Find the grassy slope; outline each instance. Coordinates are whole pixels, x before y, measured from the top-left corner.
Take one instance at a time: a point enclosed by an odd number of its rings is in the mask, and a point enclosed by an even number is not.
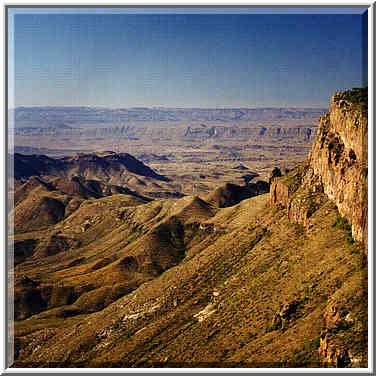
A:
[[[97,283],[107,286],[107,291],[99,288],[72,304],[51,309],[16,323],[17,349],[21,349],[15,366],[47,366],[49,361],[58,366],[119,366],[123,367],[178,366],[182,367],[215,366],[271,367],[276,366],[319,366],[318,350],[320,333],[324,325],[323,313],[329,302],[335,302],[345,314],[354,311],[354,321],[346,331],[338,330],[332,334],[335,340],[357,344],[359,353],[364,352],[362,333],[365,309],[362,305],[365,274],[364,259],[356,244],[350,246],[346,240],[346,230],[331,226],[339,216],[333,204],[327,202],[312,216],[310,229],[289,222],[284,211],[269,206],[267,194],[243,201],[234,207],[216,210],[200,205],[198,200],[181,199],[176,205],[168,201],[150,203],[126,209],[125,222],[115,220],[115,198],[105,198],[114,204],[114,209],[102,210],[104,218],[81,235],[84,247],[70,251],[64,257],[46,259],[36,267],[31,261],[22,267],[32,279],[47,278],[73,286]],[[184,259],[173,260],[165,265],[164,272],[134,273],[129,281],[129,271],[115,269],[120,260],[127,256],[145,254],[145,249],[138,251],[145,237],[163,223],[170,226],[172,217],[184,224]],[[273,318],[287,302],[296,307],[281,328],[273,324]],[[113,294],[115,301],[102,310],[90,314],[87,307],[102,302]],[[190,219],[197,211],[197,222],[213,224],[201,229],[183,218],[188,211]],[[164,247],[154,243],[150,245],[162,259]],[[107,258],[109,263],[93,271],[93,264]],[[133,293],[125,295],[124,283],[133,283],[129,291],[140,285]],[[81,264],[71,268],[66,265],[79,258],[84,258]],[[94,235],[102,231],[108,235],[102,237]],[[207,308],[200,316],[194,316]]]

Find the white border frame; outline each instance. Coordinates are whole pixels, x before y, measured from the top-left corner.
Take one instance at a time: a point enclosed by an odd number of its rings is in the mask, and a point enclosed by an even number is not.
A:
[[[374,156],[373,149],[374,133],[371,125],[368,136],[369,166],[368,172],[369,176],[368,203],[369,212],[368,219],[369,232],[368,239],[368,249],[372,251],[368,253],[368,299],[369,304],[368,315],[368,368],[359,368],[339,369],[325,368],[321,369],[315,368],[226,368],[165,368],[161,369],[141,368],[84,368],[6,368],[5,349],[7,342],[5,336],[7,332],[5,327],[6,319],[4,310],[0,311],[2,322],[0,333],[3,339],[4,350],[0,354],[0,365],[2,373],[13,374],[28,373],[32,374],[59,373],[101,373],[105,374],[110,373],[227,373],[294,373],[332,373],[336,374],[359,373],[373,373],[374,360],[373,355],[374,338],[373,333],[373,307],[374,303],[373,296],[373,264],[374,260],[373,253],[373,164]],[[235,5],[224,1],[209,1],[203,2],[196,0],[181,3],[171,0],[164,0],[162,4],[159,0],[149,0],[148,2],[138,3],[133,2],[127,3],[115,1],[104,6],[135,6],[139,7],[172,6],[185,6],[190,7],[194,6],[227,7],[235,8],[248,6],[253,7],[257,6],[270,8],[274,6],[295,7],[320,7],[363,6],[368,7],[368,66],[369,110],[368,116],[369,124],[373,125],[374,81],[373,71],[374,39],[374,23],[375,3],[365,2],[332,0],[330,3],[321,1],[307,2],[294,0],[287,2],[279,0],[252,3],[242,0],[237,0]],[[5,39],[6,11],[5,6],[23,6],[27,7],[38,6],[64,6],[72,6],[72,8],[90,6],[102,7],[104,2],[82,0],[78,3],[72,2],[57,2],[45,0],[39,0],[38,3],[9,1],[5,4],[3,0],[3,20],[4,24],[2,28],[3,54],[2,64],[4,85],[3,98],[3,104],[8,93],[5,74],[7,53]],[[4,240],[4,245],[7,240],[6,223],[6,178],[0,188],[3,199],[2,204],[5,215],[1,218],[1,234]],[[1,289],[0,295],[5,307],[7,286]],[[2,280],[6,284],[7,274],[4,266],[1,270]],[[5,141],[1,145],[2,157],[6,156]],[[7,108],[3,107],[3,120],[6,118]],[[5,177],[6,158],[2,166]]]

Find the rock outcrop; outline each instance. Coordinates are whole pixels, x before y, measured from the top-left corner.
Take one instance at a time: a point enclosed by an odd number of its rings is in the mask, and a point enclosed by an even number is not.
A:
[[[340,290],[329,299],[329,303],[323,313],[324,323],[324,327],[320,334],[320,343],[318,351],[321,358],[324,364],[329,367],[363,367],[366,356],[363,349],[366,338],[365,332],[367,329],[362,320],[366,319],[358,312],[354,313],[357,309],[353,306],[351,308],[342,302],[335,301],[335,296],[342,291]]]
[[[322,182],[324,193],[336,204],[341,215],[345,217],[352,226],[352,234],[354,239],[360,241],[366,240],[367,234],[367,177],[368,169],[367,140],[368,134],[367,89],[353,89],[353,90],[341,93],[336,93],[331,99],[330,113],[321,118],[317,139],[312,148],[310,155],[310,164],[315,175],[319,176]]]
[[[287,175],[272,180],[270,191],[270,203],[287,208],[288,217],[291,222],[296,222],[308,227],[312,215],[321,205],[326,198],[323,192],[322,184],[319,178],[313,174],[313,169],[307,164],[305,164],[296,168]]]
[[[368,130],[367,103],[367,88],[363,89],[357,89],[335,94],[332,98],[329,113],[320,118],[318,133],[306,164],[297,168],[284,177],[272,179],[270,199],[271,203],[281,205],[287,208],[290,219],[308,226],[309,218],[323,199],[323,193],[337,205],[340,214],[347,219],[352,227],[352,236],[356,240],[367,244],[367,222],[368,218],[367,187],[368,164],[367,145]]]
[[[332,98],[329,113],[320,118],[317,137],[305,164],[297,167],[287,175],[273,178],[271,182],[270,195],[270,203],[286,208],[289,220],[310,228],[310,218],[328,199],[335,203],[342,218],[336,218],[348,233],[350,244],[356,240],[360,242],[360,248],[354,248],[353,253],[364,249],[363,258],[365,267],[367,258],[367,222],[368,218],[367,183],[367,145],[368,129],[367,106],[367,88],[337,93]],[[328,304],[323,312],[323,328],[320,334],[318,353],[324,366],[329,367],[359,367],[366,362],[367,314],[367,286],[366,275],[362,275],[362,288],[353,281],[349,281],[338,289],[328,300]],[[280,311],[274,318],[273,328],[283,323],[283,315]]]
[[[243,200],[262,194],[269,192],[269,183],[260,180],[255,183],[249,183],[246,185],[242,186],[234,184],[228,183],[218,188],[212,192],[204,196],[204,200],[218,208],[229,207],[237,204]]]

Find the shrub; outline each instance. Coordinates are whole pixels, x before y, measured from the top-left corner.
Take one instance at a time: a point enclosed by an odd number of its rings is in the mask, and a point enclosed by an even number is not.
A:
[[[345,218],[341,217],[337,217],[335,221],[333,222],[332,227],[344,230],[346,234],[346,241],[349,245],[353,245],[355,241],[354,240],[352,236],[352,228],[351,226]]]
[[[366,104],[368,100],[368,87],[364,87],[366,88],[355,88],[351,90],[349,90],[343,93],[343,99],[347,100],[355,104]]]
[[[294,223],[294,225],[293,225],[297,235],[300,236],[305,234],[305,228],[302,224],[298,223]]]

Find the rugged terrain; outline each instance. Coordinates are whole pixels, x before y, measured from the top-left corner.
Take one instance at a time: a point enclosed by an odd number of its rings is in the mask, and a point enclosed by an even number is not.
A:
[[[339,367],[367,367],[367,217],[367,155],[365,141],[367,134],[366,89],[354,90],[333,96],[329,113],[320,119],[317,138],[306,161],[290,171],[277,168],[272,171],[268,183],[252,172],[241,184],[227,183],[211,191],[203,189],[201,194],[159,198],[133,188],[129,183],[130,179],[148,180],[169,190],[175,178],[158,169],[152,177],[124,167],[112,168],[112,161],[122,157],[112,153],[43,159],[36,172],[27,167],[17,176],[14,195],[15,207],[10,216],[14,218],[15,232],[9,236],[10,249],[14,248],[15,266],[10,275],[14,282],[14,314],[15,356],[14,367]],[[243,174],[247,167],[238,161],[233,170]],[[24,165],[33,157],[16,156]]]
[[[293,167],[298,162],[303,161],[309,151],[317,133],[317,120],[327,110],[311,108],[226,108],[221,109],[179,108],[148,108],[110,109],[86,107],[19,107],[9,113],[9,153],[45,155],[52,158],[76,155],[80,153],[90,154],[112,150],[118,153],[128,153],[145,163],[160,174],[170,177],[174,182],[172,190],[187,195],[207,194],[218,187],[218,179],[222,185],[228,183],[243,184],[244,180],[256,174],[264,181],[275,166]],[[237,169],[238,165],[244,166],[244,172]]]

